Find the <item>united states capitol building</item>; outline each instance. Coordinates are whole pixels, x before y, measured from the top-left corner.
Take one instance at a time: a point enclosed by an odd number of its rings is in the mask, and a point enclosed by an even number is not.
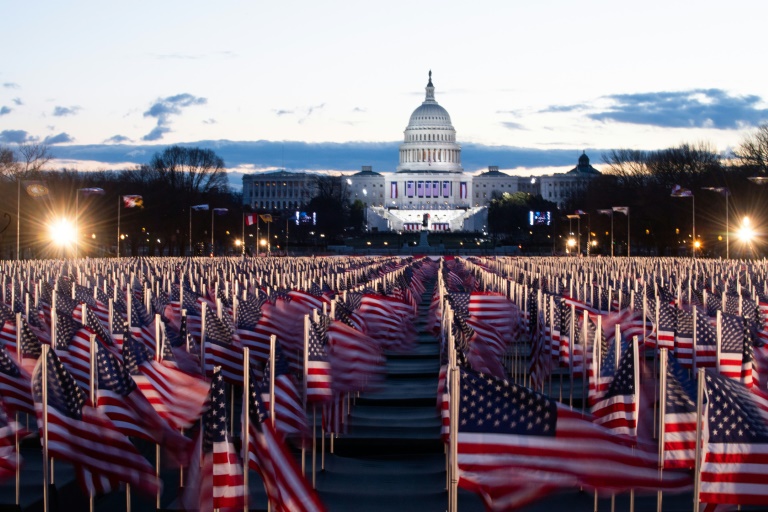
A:
[[[365,205],[368,228],[380,231],[482,231],[487,223],[487,208],[493,198],[506,193],[523,192],[541,196],[562,208],[568,198],[601,173],[591,166],[585,153],[578,157],[578,165],[569,172],[535,177],[513,176],[500,171],[497,166],[489,166],[487,171],[475,175],[465,172],[462,164],[461,149],[449,112],[437,102],[430,70],[424,101],[412,112],[399,148],[399,164],[394,172],[379,172],[366,165],[355,174],[341,178],[352,202],[359,200]],[[244,175],[243,180],[243,202],[257,211],[295,211],[318,193],[316,174],[276,171]]]

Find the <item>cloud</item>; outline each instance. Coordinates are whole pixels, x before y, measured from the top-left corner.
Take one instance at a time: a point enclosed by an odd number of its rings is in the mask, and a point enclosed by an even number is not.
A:
[[[55,107],[53,112],[53,116],[59,117],[63,117],[72,115],[76,115],[81,108],[77,106],[70,107],[56,106]]]
[[[6,82],[2,84],[4,88],[7,88],[16,89],[21,87],[18,84],[10,82]]]
[[[501,122],[501,125],[508,129],[513,130],[524,130],[526,129],[522,124],[514,122]]]
[[[162,139],[165,134],[172,130],[166,126],[160,126],[158,125],[146,135],[142,137],[142,140],[147,141],[154,141]]]
[[[207,119],[202,121],[204,122],[202,123],[207,124],[216,124],[217,122],[215,119],[211,118]]]
[[[612,95],[605,97],[612,105],[601,111],[588,114],[591,119],[602,121],[612,121],[624,123],[657,126],[668,128],[696,128],[739,129],[760,124],[768,120],[768,109],[762,108],[763,99],[756,95],[736,96],[720,89],[695,89],[686,91],[669,91]]]
[[[39,139],[30,135],[24,130],[4,130],[0,132],[0,143],[15,143],[20,144],[28,142],[35,142]]]
[[[363,113],[367,112],[367,110],[363,108],[359,107],[355,107],[353,110],[353,112],[358,113]]]
[[[308,118],[318,111],[322,110],[325,106],[325,103],[323,103],[318,105],[294,109],[295,110],[283,109],[279,109],[274,111],[277,116],[295,115],[299,117],[297,121],[300,124],[304,123]]]
[[[43,142],[44,144],[51,145],[62,144],[74,142],[74,140],[68,133],[63,132],[56,135],[46,137]]]
[[[5,115],[6,115],[12,112],[12,110],[11,108],[6,106],[2,106],[1,108],[0,106],[0,116]]]
[[[23,104],[22,100],[19,98],[13,98],[12,100],[15,105],[18,106],[22,106]]]
[[[541,113],[567,113],[580,110],[587,108],[587,105],[583,104],[576,104],[574,105],[555,105],[539,111]]]
[[[131,142],[131,138],[121,135],[113,135],[115,136],[109,138],[104,141],[105,143],[120,144],[124,143]]]
[[[150,133],[144,136],[142,140],[149,141],[160,140],[164,134],[170,131],[170,120],[172,115],[180,115],[183,109],[192,106],[207,104],[207,98],[197,97],[187,93],[183,93],[157,100],[143,115],[146,117],[151,117],[157,119],[157,125]]]
[[[303,171],[318,172],[332,169],[339,172],[357,172],[364,165],[371,165],[376,172],[394,172],[398,164],[398,152],[401,141],[381,142],[314,143],[292,141],[279,142],[271,141],[238,141],[218,140],[182,143],[181,146],[210,149],[223,158],[228,169],[251,166],[257,169],[285,168],[290,171]],[[467,173],[486,169],[490,165],[497,165],[502,169],[557,167],[574,168],[583,149],[535,149],[510,146],[489,146],[465,142],[462,146],[462,163]],[[55,147],[55,158],[60,159],[102,162],[102,168],[112,168],[117,165],[124,166],[126,162],[140,165],[148,162],[155,153],[163,150],[166,146],[150,144],[121,145],[107,144],[91,145],[68,145]],[[594,165],[598,163],[599,157],[609,149],[587,149]],[[234,181],[230,175],[230,185],[237,189],[241,187],[241,181]]]

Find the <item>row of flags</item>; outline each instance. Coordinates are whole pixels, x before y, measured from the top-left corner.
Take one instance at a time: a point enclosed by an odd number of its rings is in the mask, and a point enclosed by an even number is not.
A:
[[[366,284],[338,293],[324,285],[289,289],[259,283],[247,272],[219,287],[225,273],[183,272],[178,268],[162,277],[143,261],[79,263],[71,269],[65,264],[56,270],[27,267],[14,278],[3,272],[0,317],[3,322],[0,353],[0,395],[5,413],[23,412],[47,418],[55,416],[50,455],[74,462],[81,483],[92,495],[116,489],[119,482],[131,482],[131,488],[153,494],[160,488],[152,467],[131,448],[130,437],[142,438],[165,447],[164,458],[200,471],[198,487],[217,508],[248,499],[241,486],[245,472],[237,466],[245,460],[262,475],[272,504],[279,510],[323,510],[316,495],[297,470],[288,442],[308,436],[307,404],[321,406],[327,431],[341,433],[348,410],[346,395],[376,385],[383,372],[383,350],[409,350],[415,331],[399,327],[413,324],[414,296],[424,292],[423,281],[433,276],[437,266],[424,261],[381,259],[351,259],[335,271],[350,275],[335,281],[346,287],[355,282]],[[211,438],[211,433],[230,423],[221,420],[219,381],[227,383],[225,394],[239,387],[260,388],[251,405],[251,422],[250,455],[232,455],[227,436]],[[191,440],[178,432],[182,429],[203,432],[196,437],[197,454],[190,459]],[[113,450],[97,461],[101,432]],[[48,390],[49,415],[42,416],[42,387]],[[210,267],[234,269],[234,265],[211,262]],[[307,315],[306,330],[292,328]],[[308,343],[306,375],[301,355]],[[88,438],[92,450],[76,450]],[[277,344],[269,343],[272,334],[277,334]],[[270,351],[275,350],[274,367],[270,361]],[[163,277],[174,282],[161,286]]]
[[[766,505],[768,493],[760,483],[768,472],[764,457],[768,447],[768,393],[761,387],[762,375],[751,388],[743,379],[742,356],[747,346],[754,350],[754,360],[765,360],[764,347],[755,345],[748,326],[764,329],[762,317],[756,325],[750,312],[746,317],[717,310],[714,319],[701,306],[659,302],[673,311],[686,311],[683,324],[673,329],[666,344],[661,323],[651,318],[651,308],[629,301],[622,310],[621,301],[607,307],[607,311],[565,295],[551,295],[548,301],[537,285],[553,278],[539,273],[530,289],[518,285],[518,279],[494,273],[494,261],[475,259],[476,266],[467,260],[463,274],[447,262],[441,275],[446,290],[468,281],[468,272],[474,275],[472,292],[498,289],[526,310],[522,317],[531,342],[531,382],[542,390],[553,360],[590,383],[584,395],[590,411],[580,413],[527,386],[528,380],[510,381],[469,359],[461,321],[448,325],[442,321],[447,313],[457,319],[460,307],[449,290],[443,303],[434,306],[442,338],[456,342],[445,347],[456,352],[457,388],[451,390],[450,367],[441,370],[440,406],[445,440],[457,435],[455,458],[459,486],[479,492],[490,510],[507,510],[522,506],[561,488],[578,487],[609,494],[626,490],[678,492],[689,490],[695,481],[698,501],[711,505]],[[661,438],[661,452],[649,429],[659,400],[658,430]],[[696,347],[680,335],[697,332]],[[701,465],[696,466],[696,445],[702,452]],[[521,340],[506,336],[508,347]],[[756,375],[766,371],[756,362]],[[581,343],[581,355],[573,350]],[[450,429],[455,414],[456,430]]]

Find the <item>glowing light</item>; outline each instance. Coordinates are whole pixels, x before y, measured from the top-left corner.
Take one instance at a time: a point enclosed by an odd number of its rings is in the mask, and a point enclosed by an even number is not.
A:
[[[242,245],[242,242],[238,239],[236,239],[235,242],[235,246],[239,246],[238,247]]]
[[[745,243],[750,242],[754,238],[755,234],[754,230],[750,227],[750,219],[747,217],[743,217],[741,228],[737,231],[737,235],[740,240]]]
[[[572,238],[571,238],[567,240],[567,245],[572,248],[573,247],[576,245],[576,240]]]
[[[267,244],[267,243],[266,239],[261,239],[260,241],[260,245],[262,246],[266,246]]]
[[[697,239],[694,243],[694,247],[697,249],[699,249],[701,246],[701,242],[698,240]]]
[[[49,231],[51,239],[56,245],[62,246],[72,244],[76,238],[76,232],[71,222],[65,219],[57,220],[49,226]]]

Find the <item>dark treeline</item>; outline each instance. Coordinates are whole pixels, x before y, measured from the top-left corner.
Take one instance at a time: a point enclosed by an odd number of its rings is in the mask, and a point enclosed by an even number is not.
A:
[[[23,257],[50,257],[62,255],[61,249],[50,245],[49,226],[60,218],[72,219],[81,234],[78,250],[80,256],[115,255],[118,237],[118,207],[120,215],[121,255],[187,254],[189,244],[190,206],[208,203],[209,211],[192,211],[192,241],[198,254],[210,251],[212,208],[227,208],[229,213],[215,217],[216,252],[229,250],[241,233],[242,206],[241,195],[230,192],[223,160],[209,149],[170,147],[152,157],[149,163],[130,170],[85,172],[66,169],[54,171],[44,169],[51,158],[47,148],[32,145],[20,147],[15,157],[7,148],[0,152],[0,229],[9,224],[0,237],[0,257],[15,258],[17,213],[19,228],[21,253]],[[32,197],[26,193],[26,185],[35,181],[43,182],[50,193],[39,197]],[[124,195],[141,195],[144,207],[125,208],[120,200]],[[32,152],[37,157],[26,160],[23,151]],[[102,195],[84,189],[104,189]]]
[[[563,252],[568,236],[576,236],[578,222],[565,216],[580,210],[586,213],[580,220],[582,253],[586,252],[587,232],[598,243],[591,248],[591,253],[610,254],[611,215],[597,213],[615,207],[629,207],[630,217],[618,212],[613,213],[614,255],[627,255],[627,220],[632,255],[690,255],[693,244],[694,212],[696,238],[700,243],[697,256],[726,257],[726,241],[730,240],[730,257],[762,256],[766,250],[758,243],[742,244],[734,234],[740,229],[744,217],[748,217],[758,236],[768,225],[768,190],[754,178],[766,177],[768,168],[768,125],[762,125],[726,158],[706,143],[684,144],[671,148],[653,151],[618,149],[601,155],[605,166],[602,175],[591,180],[588,185],[570,198],[553,220],[555,226],[544,231],[558,238],[551,246],[558,252]],[[509,197],[496,198],[489,209],[489,225],[498,237],[510,236],[512,242],[523,245],[532,241],[537,231],[528,227],[527,211],[555,207],[537,198]],[[693,197],[671,197],[675,185],[690,190]],[[728,214],[729,236],[726,236],[726,198]]]

